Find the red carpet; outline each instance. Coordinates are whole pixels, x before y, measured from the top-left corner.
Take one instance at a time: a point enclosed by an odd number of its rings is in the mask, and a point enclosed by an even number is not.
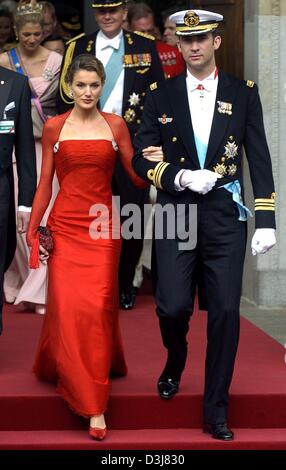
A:
[[[206,343],[205,333],[206,313],[195,314],[191,322],[189,359],[181,384],[180,392],[172,401],[166,402],[157,397],[155,383],[165,361],[165,353],[162,347],[152,296],[140,295],[135,310],[120,313],[129,371],[127,378],[114,380],[107,418],[109,433],[105,441],[98,443],[88,438],[87,431],[87,421],[74,415],[56,393],[53,386],[36,380],[31,371],[34,353],[42,321],[42,316],[26,313],[16,313],[13,307],[6,308],[4,314],[4,332],[0,340],[0,449],[179,449],[286,449],[286,368],[283,347],[246,320],[242,320],[240,347],[231,392],[229,423],[237,436],[233,442],[225,443],[217,441],[201,432],[204,358]]]

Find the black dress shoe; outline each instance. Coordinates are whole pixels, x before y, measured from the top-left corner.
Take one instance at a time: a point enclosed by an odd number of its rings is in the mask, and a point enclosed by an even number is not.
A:
[[[221,440],[228,441],[233,440],[234,436],[234,433],[228,428],[226,423],[220,424],[207,424],[207,423],[203,425],[203,432],[211,434],[213,438]]]
[[[175,380],[170,377],[166,377],[162,378],[159,378],[157,385],[160,397],[164,399],[169,399],[171,398],[178,392],[179,388],[179,381]]]
[[[134,287],[128,290],[122,291],[121,290],[120,299],[120,305],[121,309],[125,310],[129,310],[133,308],[135,303],[137,288]]]

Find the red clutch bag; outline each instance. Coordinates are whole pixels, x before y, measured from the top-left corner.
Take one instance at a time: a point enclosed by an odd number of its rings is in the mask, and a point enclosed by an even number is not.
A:
[[[43,226],[39,226],[38,228],[39,236],[39,244],[49,253],[51,253],[53,250],[54,245],[53,244],[53,239],[51,233],[47,227]]]

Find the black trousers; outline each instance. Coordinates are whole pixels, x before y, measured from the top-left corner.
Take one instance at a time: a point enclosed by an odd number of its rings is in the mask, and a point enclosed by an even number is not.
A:
[[[129,204],[134,204],[140,209],[141,219],[141,229],[138,238],[124,239],[123,237],[119,268],[119,287],[120,291],[127,291],[132,288],[136,267],[139,261],[143,247],[144,235],[144,205],[148,200],[149,188],[143,190],[135,187],[125,172],[120,162],[118,160],[116,163],[112,185],[113,195],[120,197],[120,208],[121,210]],[[132,215],[132,211],[129,216],[121,216],[121,222],[122,224]]]
[[[232,378],[239,337],[239,311],[246,240],[246,223],[238,220],[238,209],[232,199],[232,195],[224,189],[216,189],[204,196],[192,194],[191,204],[196,204],[197,212],[197,244],[193,250],[180,250],[178,238],[172,239],[155,240],[157,276],[156,295],[157,310],[163,343],[169,353],[164,373],[179,379],[184,368],[187,355],[187,345],[186,336],[189,326],[189,321],[193,308],[196,285],[199,277],[203,287],[208,306],[207,347],[205,366],[204,421],[213,424],[226,422],[227,416],[229,389]]]
[[[3,289],[4,275],[7,247],[8,218],[9,214],[10,188],[9,175],[5,172],[0,172],[0,335],[2,332],[2,327],[3,329],[2,320],[3,296]]]

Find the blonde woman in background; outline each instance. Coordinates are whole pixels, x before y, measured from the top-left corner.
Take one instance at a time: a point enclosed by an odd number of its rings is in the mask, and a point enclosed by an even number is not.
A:
[[[47,118],[56,114],[56,99],[62,56],[55,52],[42,47],[44,19],[41,5],[35,0],[20,0],[14,14],[15,33],[19,42],[16,47],[7,52],[0,55],[0,65],[25,75],[29,78],[32,95],[32,111],[33,129],[36,147],[37,161],[37,173],[39,179],[42,157],[42,150],[41,141],[43,126]],[[18,235],[16,252],[14,260],[5,277],[4,290],[6,301],[17,304],[23,302],[28,303],[29,308],[33,307],[37,313],[45,313],[47,268],[44,264],[37,270],[29,271],[28,266],[29,251],[24,236]],[[58,190],[58,183],[54,179],[53,192],[53,201]],[[50,210],[49,206],[42,221],[44,225]],[[16,179],[16,167],[13,175]]]

